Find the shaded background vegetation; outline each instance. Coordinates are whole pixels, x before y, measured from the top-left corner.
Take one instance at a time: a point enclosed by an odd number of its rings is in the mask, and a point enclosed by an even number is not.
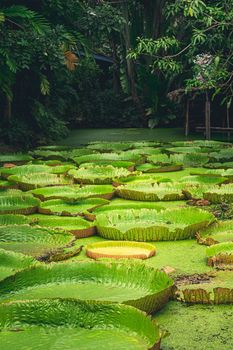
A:
[[[0,137],[7,143],[30,147],[50,141],[66,135],[69,128],[92,127],[132,127],[183,126],[185,93],[199,95],[193,107],[195,117],[194,124],[200,122],[203,111],[202,96],[207,94],[213,102],[216,123],[222,124],[226,113],[232,118],[232,86],[233,74],[232,70],[233,0],[227,0],[178,0],[117,0],[113,1],[43,0],[34,1],[24,0],[2,0],[0,7]],[[169,92],[182,89],[182,96],[177,98],[169,98]]]

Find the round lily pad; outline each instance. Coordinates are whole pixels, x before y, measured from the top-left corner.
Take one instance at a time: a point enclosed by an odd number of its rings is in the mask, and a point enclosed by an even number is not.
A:
[[[95,223],[98,232],[102,237],[115,240],[146,241],[175,240],[182,239],[186,239],[194,237],[198,230],[206,227],[215,220],[214,216],[210,213],[196,208],[174,208],[161,211],[146,209],[120,211],[115,210],[112,212],[104,212],[97,215]]]
[[[92,349],[104,350],[108,349],[115,350],[158,350],[160,347],[160,332],[158,327],[151,319],[142,312],[132,307],[124,305],[108,304],[71,300],[48,300],[40,300],[2,304],[0,307],[0,323],[1,331],[0,336],[1,350],[8,350],[12,349],[17,350],[27,349],[40,350],[48,349],[61,350],[94,350]]]
[[[149,313],[153,312],[163,307],[169,299],[173,282],[164,272],[160,271],[136,261],[127,261],[119,262],[104,262],[82,261],[71,263],[59,263],[35,267],[16,273],[13,278],[9,277],[0,283],[0,299],[2,302],[7,301],[22,300],[45,299],[43,298],[53,299],[60,298],[113,303],[118,303],[131,305]]]
[[[45,214],[54,215],[75,216],[81,215],[85,212],[88,211],[92,211],[97,208],[103,205],[109,204],[109,201],[105,199],[99,198],[89,198],[71,203],[70,203],[60,199],[50,200],[41,203],[38,209],[40,213]]]
[[[101,258],[116,258],[114,259],[125,258],[146,259],[151,257],[155,255],[155,248],[152,244],[135,242],[125,241],[109,241],[105,242],[99,242],[91,244],[86,247],[86,252],[87,256],[94,259]]]

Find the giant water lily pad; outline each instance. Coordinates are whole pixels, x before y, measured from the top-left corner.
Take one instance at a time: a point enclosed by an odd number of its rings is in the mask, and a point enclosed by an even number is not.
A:
[[[36,212],[40,203],[39,199],[35,198],[30,194],[24,193],[20,191],[15,190],[9,190],[1,193],[0,198],[0,214],[28,214]]]
[[[97,262],[87,261],[76,263],[58,263],[50,265],[40,266],[22,271],[14,275],[14,278],[9,277],[0,283],[0,301],[26,300],[39,299],[71,298],[90,301],[90,300],[128,304],[150,313],[162,308],[169,298],[173,281],[163,272],[147,266],[141,263],[115,262]]]
[[[15,183],[7,181],[8,180],[0,180],[0,190],[10,189],[14,189],[14,188],[16,189],[18,187]]]
[[[7,178],[12,175],[22,176],[26,175],[30,175],[36,173],[48,173],[52,172],[53,168],[43,164],[27,164],[25,165],[18,166],[7,168],[1,168],[0,171],[1,177],[6,178]]]
[[[72,184],[71,183],[70,179],[63,176],[59,176],[55,174],[45,173],[35,173],[33,174],[24,175],[20,176],[14,175],[9,176],[9,180],[13,182],[17,183],[22,190],[29,190],[34,189],[38,187],[55,186],[61,185]]]
[[[114,152],[121,151],[119,152],[132,148],[132,144],[129,142],[100,142],[102,143],[97,142],[93,142],[88,145],[87,148],[90,149],[98,151],[106,152],[107,151],[111,152],[112,151]]]
[[[207,154],[198,152],[194,153],[189,153],[183,153],[171,154],[170,158],[170,162],[171,161],[175,163],[180,163],[184,164],[184,166],[194,167],[204,165],[209,162],[209,157]]]
[[[159,212],[156,210],[144,209],[138,210],[116,211],[103,213],[97,215],[95,223],[99,234],[103,237],[108,239],[119,240],[151,241],[187,239],[195,236],[198,230],[207,226],[215,220],[212,214],[200,209],[192,208],[177,208],[175,209],[169,209]]]
[[[205,153],[209,152],[209,149],[204,147],[196,146],[180,146],[182,147],[167,148],[166,150],[170,153],[174,154],[179,153],[183,154],[196,153]]]
[[[0,323],[1,331],[0,336],[1,350],[10,350],[8,349],[20,350],[24,349],[37,350],[51,349],[58,350],[94,350],[92,349],[104,350],[108,348],[112,350],[158,350],[160,347],[160,333],[158,327],[150,318],[140,311],[129,306],[112,304],[88,303],[84,301],[68,300],[62,300],[41,300],[26,302],[18,302],[0,305]]]
[[[31,257],[20,253],[16,253],[12,251],[8,251],[4,249],[0,249],[0,280],[2,280],[7,277],[15,274],[16,272],[29,267],[32,265],[35,265],[36,261]]]
[[[32,160],[32,157],[30,155],[21,153],[17,153],[13,154],[14,153],[10,153],[8,154],[0,154],[0,163],[5,164],[3,163],[8,163],[23,164],[28,162]]]
[[[213,187],[205,192],[203,197],[213,203],[221,203],[225,202],[232,203],[233,201],[233,184],[228,184],[220,187],[217,186]]]
[[[215,244],[211,246],[206,249],[206,253],[208,260],[208,264],[211,266],[232,265],[233,263],[233,242],[223,242],[221,243]]]
[[[60,199],[50,200],[41,203],[39,208],[38,209],[40,213],[45,214],[71,216],[75,216],[80,215],[87,211],[92,211],[96,208],[109,203],[109,201],[101,198],[87,198],[89,199],[85,199],[72,203],[64,202],[66,201]]]
[[[54,249],[65,246],[70,243],[74,239],[72,234],[57,232],[46,228],[32,227],[28,225],[10,225],[8,226],[0,226],[0,248],[17,252],[33,256],[39,256],[39,255]]]
[[[231,147],[229,148],[223,149],[217,152],[214,152],[210,153],[210,157],[217,161],[222,162],[229,161],[233,161],[233,148]]]
[[[77,170],[71,170],[69,171],[69,175],[73,178],[75,182],[87,184],[110,184],[119,179],[120,178],[126,178],[131,175],[131,172],[124,168],[117,168],[110,165],[108,166],[98,166],[83,168],[81,168]]]
[[[227,178],[215,176],[211,177],[204,176],[198,175],[189,175],[191,176],[186,176],[181,178],[179,181],[180,182],[188,184],[186,183],[188,183],[204,185],[216,185],[224,183],[226,180],[227,182]]]
[[[233,241],[233,220],[227,220],[225,221],[220,221],[212,225],[208,228],[200,232],[197,237],[198,243],[210,246],[211,245],[223,242],[226,242]]]
[[[94,259],[103,258],[116,258],[114,259],[125,258],[146,259],[151,257],[155,255],[155,248],[152,244],[135,242],[127,241],[108,241],[106,242],[99,242],[86,246],[86,252],[87,256]]]
[[[217,271],[206,274],[198,274],[187,276],[182,276],[176,280],[176,284],[177,290],[175,295],[178,300],[186,302],[192,304],[222,304],[233,303],[233,286],[232,282],[233,278],[233,271]]]
[[[110,199],[113,197],[115,190],[111,185],[88,185],[84,186],[74,185],[68,186],[57,186],[41,188],[36,189],[31,191],[32,194],[42,200],[59,199],[63,199],[70,202],[74,202],[81,199],[90,198],[101,198]]]
[[[80,217],[70,217],[62,216],[48,215],[36,214],[29,217],[30,220],[31,218],[31,223],[44,227],[52,228],[70,232],[76,236],[80,238],[81,237],[86,237],[94,235],[96,231],[95,227],[92,222],[87,221]],[[1,215],[0,218],[1,220]]]
[[[167,208],[167,203],[166,205],[163,201],[162,205],[160,202],[140,201],[128,200],[120,198],[115,198],[117,199],[112,200],[108,205],[100,207],[94,210],[94,213],[97,214],[103,212],[115,210],[140,209],[149,209],[162,210]],[[180,202],[176,201],[174,205],[175,206],[184,205],[185,203],[181,201]]]
[[[168,201],[181,200],[185,198],[181,187],[177,187],[171,183],[159,183],[161,184],[147,182],[143,183],[135,183],[124,185],[117,187],[117,194],[121,197],[127,199],[150,201],[162,201],[160,200]]]
[[[110,165],[114,167],[121,168],[125,168],[129,170],[129,171],[133,171],[134,169],[135,164],[134,162],[117,160],[118,161],[111,161],[111,163],[108,162],[110,161],[98,161],[91,163],[83,163],[78,166],[81,168],[93,167],[98,166],[106,166]]]
[[[141,164],[136,167],[136,170],[147,173],[157,173],[166,172],[177,171],[182,170],[183,166],[183,164],[168,163],[166,164],[157,165],[149,163],[144,163],[146,164]]]
[[[74,157],[73,160],[79,165],[83,163],[92,162],[90,163],[101,161],[108,161],[110,165],[112,161],[126,161],[137,162],[141,160],[141,155],[134,151],[126,151],[128,152],[116,153],[99,153],[88,155],[78,157]]]
[[[1,215],[0,216],[0,226],[9,225],[19,225],[28,224],[30,223],[30,219],[29,216],[27,216],[16,214],[3,214]]]

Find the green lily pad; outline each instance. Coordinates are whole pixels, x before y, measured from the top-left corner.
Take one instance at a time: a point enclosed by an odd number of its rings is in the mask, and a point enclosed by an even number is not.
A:
[[[138,262],[133,262],[123,261],[122,263],[113,261],[107,262],[80,261],[79,263],[59,263],[35,267],[16,273],[13,278],[9,277],[0,283],[0,301],[5,301],[43,299],[46,298],[50,299],[63,298],[67,299],[71,298],[80,300],[127,304],[134,306],[148,313],[153,312],[163,307],[166,303],[171,294],[171,289],[173,285],[173,281],[163,272],[150,267]]]
[[[108,348],[112,350],[141,350],[158,349],[160,341],[160,333],[158,327],[150,318],[140,311],[129,306],[123,305],[103,304],[99,303],[71,300],[60,300],[42,300],[4,304],[0,306],[0,326],[2,330],[0,335],[1,349],[6,350],[12,349],[17,350],[27,349],[38,350],[50,349],[59,350],[74,350],[78,348],[80,350],[92,350],[98,348],[98,350],[104,350]]]

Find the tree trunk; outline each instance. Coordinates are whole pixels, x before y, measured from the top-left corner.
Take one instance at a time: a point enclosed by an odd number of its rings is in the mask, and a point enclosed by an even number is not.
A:
[[[128,78],[129,86],[133,102],[134,102],[138,109],[143,126],[147,126],[146,121],[144,109],[141,101],[138,95],[136,85],[136,79],[135,68],[133,60],[130,59],[126,57],[127,74]],[[123,7],[123,13],[125,21],[124,32],[123,34],[126,51],[126,55],[130,50],[132,47],[131,48],[130,29],[130,22],[129,17],[128,4],[124,2]]]

